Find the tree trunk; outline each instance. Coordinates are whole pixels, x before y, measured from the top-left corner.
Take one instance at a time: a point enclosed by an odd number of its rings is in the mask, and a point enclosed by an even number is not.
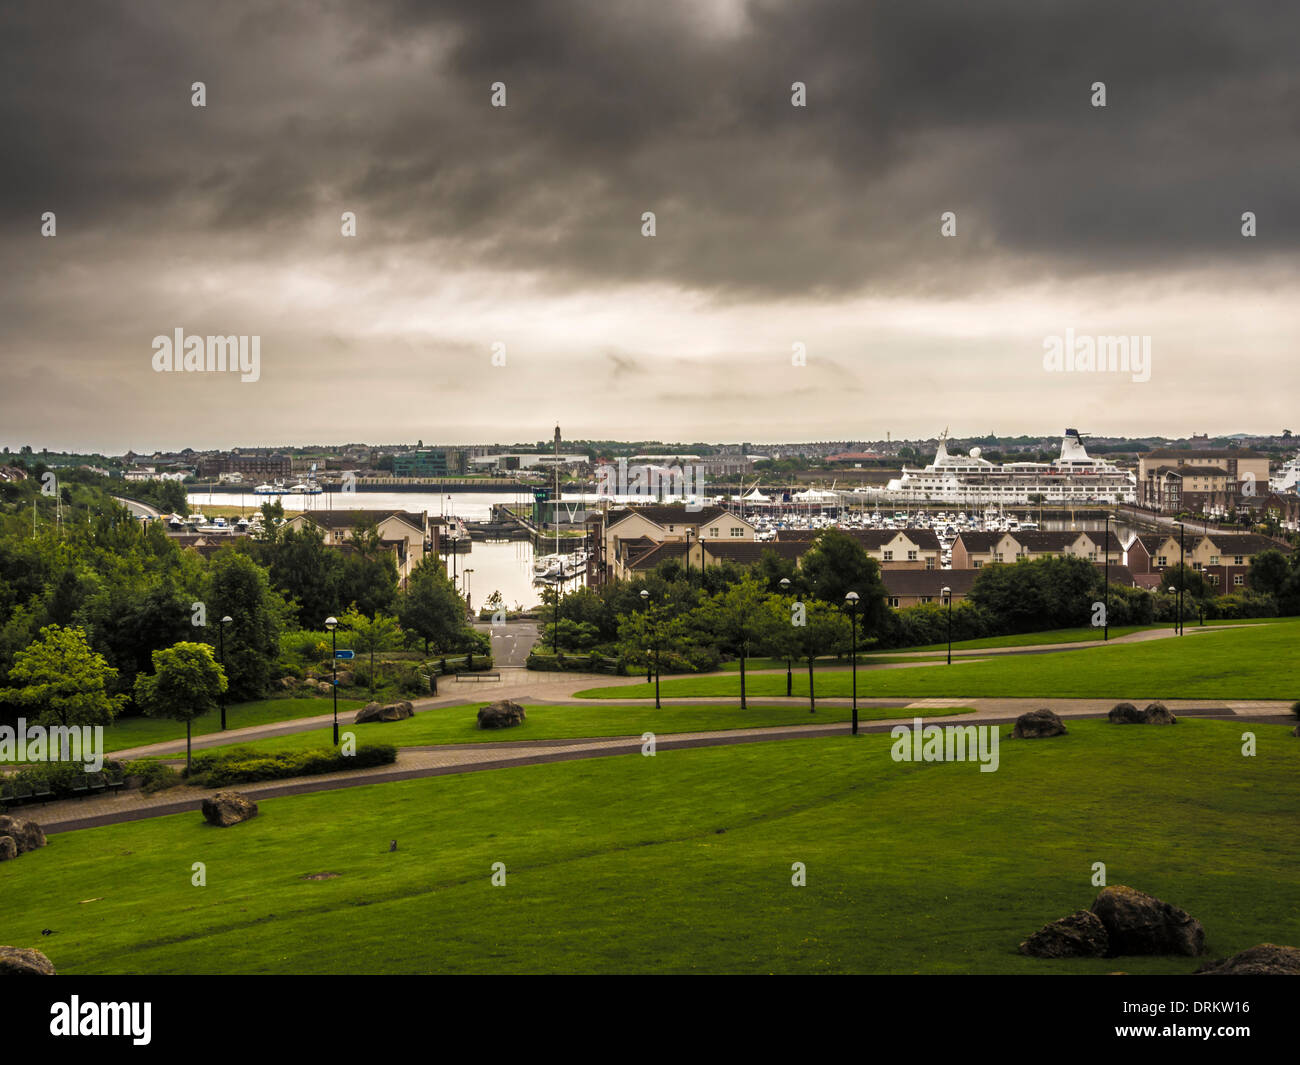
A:
[[[745,648],[742,642],[740,649],[740,709],[745,710],[747,707],[746,700],[745,655]]]
[[[374,648],[373,643],[370,652],[370,694],[373,699],[375,678],[374,665]]]
[[[814,675],[814,657],[810,655],[808,659],[809,684],[810,706],[810,713],[815,713]]]
[[[191,721],[187,719],[186,723],[187,731],[187,744],[186,773],[188,777],[191,766]]]

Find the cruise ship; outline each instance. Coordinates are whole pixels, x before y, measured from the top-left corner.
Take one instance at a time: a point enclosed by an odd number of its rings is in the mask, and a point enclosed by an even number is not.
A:
[[[922,469],[904,467],[901,476],[890,480],[881,495],[885,500],[919,502],[931,501],[958,504],[1029,504],[1041,501],[1046,504],[1136,501],[1136,476],[1109,462],[1089,457],[1079,430],[1066,429],[1058,459],[1053,462],[1012,462],[999,465],[981,457],[978,446],[967,455],[950,452],[947,446],[948,431],[944,429],[934,461]]]
[[[1280,468],[1270,479],[1270,490],[1277,493],[1294,492],[1300,492],[1300,452],[1297,455],[1286,462]]]

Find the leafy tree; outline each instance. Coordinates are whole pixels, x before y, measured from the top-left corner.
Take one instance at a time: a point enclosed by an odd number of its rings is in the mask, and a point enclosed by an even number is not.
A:
[[[863,631],[880,631],[888,621],[888,595],[880,576],[879,565],[853,537],[838,529],[828,529],[820,535],[803,560],[802,575],[815,598],[838,607],[842,606],[849,591],[857,592],[859,599],[856,612]]]
[[[281,532],[278,542],[264,549],[263,560],[268,566],[270,582],[280,591],[297,602],[297,621],[303,628],[319,629],[326,617],[335,614],[340,608],[340,588],[343,563],[340,553],[325,545],[321,532],[308,525],[300,530],[286,529]]]
[[[101,656],[90,648],[83,629],[53,625],[42,628],[36,641],[24,650],[16,652],[8,679],[18,685],[0,691],[0,697],[33,709],[35,723],[44,726],[108,725],[124,705],[127,696],[110,694],[109,686],[118,673]]]
[[[400,645],[400,630],[396,619],[378,612],[371,618],[359,611],[355,603],[340,619],[341,626],[351,630],[353,642],[357,651],[368,652],[370,663],[369,691],[373,697],[375,685],[374,653],[378,650],[392,650]]]
[[[154,651],[152,658],[155,673],[138,675],[135,686],[135,699],[147,715],[185,722],[187,747],[186,758],[188,771],[191,761],[191,735],[193,719],[216,710],[220,696],[227,690],[227,677],[213,656],[212,648],[207,644],[181,641],[172,647]]]
[[[774,597],[768,603],[773,612],[771,633],[782,633],[778,638],[783,646],[788,648],[791,657],[804,659],[808,667],[810,713],[815,713],[815,685],[814,670],[816,659],[820,656],[839,653],[848,648],[851,641],[851,620],[841,607],[813,599],[802,602],[801,615],[791,610],[799,602],[792,597]],[[803,625],[795,624],[801,617]]]
[[[283,627],[286,607],[270,586],[267,573],[245,554],[227,548],[215,555],[210,564],[206,609],[210,641],[217,641],[216,627],[224,615],[233,618],[224,635],[224,664],[230,693],[235,700],[248,700],[261,697],[269,687],[272,668],[279,655],[279,635]]]
[[[426,556],[413,570],[397,603],[397,614],[401,627],[423,640],[426,655],[432,645],[445,652],[456,650],[465,640],[466,607],[440,562],[431,556]]]
[[[710,627],[722,645],[738,655],[740,668],[740,709],[747,709],[745,663],[752,646],[762,642],[766,631],[772,623],[772,615],[766,604],[767,594],[763,584],[752,575],[746,575],[743,579],[708,600],[704,612]]]

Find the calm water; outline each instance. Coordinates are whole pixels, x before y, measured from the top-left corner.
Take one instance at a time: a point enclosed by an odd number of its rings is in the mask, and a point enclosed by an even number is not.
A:
[[[456,554],[454,568],[462,594],[468,593],[475,610],[495,591],[499,590],[509,608],[534,606],[540,602],[540,587],[532,583],[534,551],[530,542],[483,543],[475,541],[470,552]],[[358,492],[354,493],[326,493],[314,496],[287,493],[279,497],[286,510],[349,510],[353,509],[427,511],[432,515],[450,515],[468,520],[483,521],[489,519],[492,503],[530,503],[531,493],[465,493]],[[248,492],[204,492],[189,493],[190,507],[202,510],[205,505],[238,506],[251,515],[269,498]],[[448,558],[448,573],[453,572],[452,560]]]

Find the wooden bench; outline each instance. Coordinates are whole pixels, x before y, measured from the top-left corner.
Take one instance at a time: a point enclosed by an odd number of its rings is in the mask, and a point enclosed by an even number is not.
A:
[[[483,672],[479,673],[459,673],[455,674],[456,681],[471,680],[475,681],[488,680],[500,680],[502,675],[498,672]]]

